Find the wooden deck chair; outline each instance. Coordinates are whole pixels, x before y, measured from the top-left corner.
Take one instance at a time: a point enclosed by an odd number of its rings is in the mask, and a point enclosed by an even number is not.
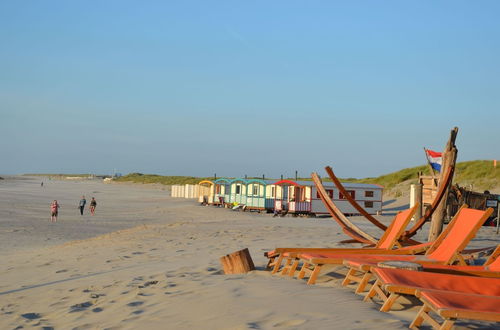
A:
[[[373,267],[369,270],[374,276],[376,280],[363,300],[367,301],[376,296],[384,302],[380,311],[386,311],[390,310],[393,304],[401,294],[406,294],[415,295],[418,289],[430,289],[454,291],[478,294],[490,294],[494,293],[500,295],[500,257],[500,244],[484,264],[480,266],[444,266],[432,265],[428,268],[424,266],[424,270],[417,273],[409,270]],[[492,289],[493,284],[497,286],[497,289]],[[477,276],[472,278],[470,275]],[[464,283],[466,279],[468,283]]]
[[[298,257],[304,261],[303,265],[299,273],[298,278],[303,278],[307,275],[310,275],[308,284],[314,284],[319,273],[324,265],[335,265],[344,264],[350,268],[343,283],[344,286],[352,282],[360,282],[357,293],[362,292],[371,277],[369,271],[371,266],[375,265],[380,261],[389,261],[394,260],[433,264],[451,264],[458,262],[464,265],[466,264],[461,252],[475,235],[481,226],[493,211],[491,208],[485,211],[476,210],[462,207],[442,233],[438,237],[424,255],[403,255],[399,254],[387,255],[353,255],[306,253],[300,254]],[[361,277],[357,274],[362,273]],[[348,262],[352,261],[352,265]]]
[[[439,265],[450,265],[458,262],[461,265],[466,265],[465,260],[461,253],[480,228],[484,222],[492,214],[493,210],[491,207],[484,211],[467,208],[463,205],[449,224],[423,256],[392,256],[376,255],[368,257],[364,256],[355,256],[351,258],[346,258],[343,262],[349,269],[342,285],[347,285],[353,282],[359,283],[356,293],[363,292],[365,287],[370,280],[372,276],[370,272],[371,267],[382,261],[408,261],[418,263],[429,266],[433,264]],[[317,262],[322,260],[317,259],[311,260]]]
[[[434,329],[440,329],[447,330],[452,328],[456,319],[463,319],[496,322],[500,322],[500,296],[492,296],[469,294],[455,292],[437,291],[421,291],[418,293],[419,299],[424,303],[416,317],[410,325],[410,328],[419,328],[425,320],[430,323]],[[441,324],[428,313],[432,311],[445,321]]]
[[[298,260],[296,256],[301,253],[330,253],[353,254],[382,254],[391,252],[394,247],[398,247],[399,253],[408,254],[413,254],[425,251],[426,248],[430,247],[430,244],[425,244],[414,246],[402,247],[398,240],[404,231],[419,206],[418,204],[413,207],[404,211],[398,213],[394,218],[390,225],[374,247],[354,248],[278,248],[272,251],[266,252],[264,255],[271,259],[268,263],[268,268],[272,267],[272,274],[277,273],[280,269],[283,260],[286,260],[281,272],[282,275],[293,275],[298,265]]]

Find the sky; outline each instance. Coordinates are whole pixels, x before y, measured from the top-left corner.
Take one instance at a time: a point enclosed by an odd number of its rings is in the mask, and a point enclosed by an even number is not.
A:
[[[453,127],[458,126],[458,161],[500,158],[500,1],[167,1],[0,1],[0,173],[96,173],[101,174],[138,172],[171,175],[292,177],[296,171],[304,177],[330,164],[340,177],[371,177],[426,163],[423,146],[441,152]]]

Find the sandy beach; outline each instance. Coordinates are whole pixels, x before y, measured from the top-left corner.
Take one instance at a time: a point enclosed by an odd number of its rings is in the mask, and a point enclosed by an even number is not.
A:
[[[338,242],[346,238],[336,223],[329,218],[274,218],[268,214],[249,213],[198,205],[195,200],[174,199],[169,196],[168,187],[157,185],[105,184],[98,180],[67,181],[43,179],[44,187],[40,186],[41,178],[7,177],[0,182],[0,323],[2,329],[40,328],[47,329],[323,329],[329,328],[362,329],[406,329],[416,312],[416,307],[398,304],[394,312],[380,313],[378,304],[366,303],[349,288],[340,287],[342,277],[333,272],[319,278],[317,285],[309,286],[303,281],[275,276],[264,270],[266,262],[263,252],[276,247],[328,247],[341,246]],[[222,275],[218,257],[248,247],[258,269],[246,275]],[[469,247],[493,246],[499,243],[494,227],[483,227]],[[407,200],[403,198],[398,200],[387,199],[383,216],[377,217],[385,223],[391,221],[393,213],[406,206]],[[76,208],[81,195],[96,198],[98,204],[95,217],[90,216],[87,207],[82,217]],[[62,204],[58,223],[50,223],[49,204],[55,198]],[[380,231],[354,217],[356,223],[379,237]],[[425,229],[415,238],[425,240],[427,233]],[[476,322],[473,326],[487,328],[487,324]],[[458,323],[458,328],[466,327],[468,323]]]

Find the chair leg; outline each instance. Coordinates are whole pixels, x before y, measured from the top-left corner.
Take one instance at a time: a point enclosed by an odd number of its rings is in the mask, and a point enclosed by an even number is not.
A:
[[[289,271],[291,260],[290,258],[287,258],[284,265],[283,265],[280,275],[283,276],[287,275]]]
[[[308,284],[310,285],[315,284],[315,283],[320,271],[321,271],[322,265],[316,265],[307,283]]]
[[[297,277],[299,279],[300,279],[304,278],[306,271],[309,265],[308,263],[304,263]]]
[[[363,276],[355,292],[357,294],[364,292],[366,286],[370,280],[372,276],[373,275],[369,272],[366,272]]]
[[[353,282],[353,278],[356,278],[355,275],[357,271],[356,269],[351,267],[347,273],[344,280],[343,279],[342,286],[346,286]]]
[[[295,259],[289,270],[289,276],[292,277],[293,277],[299,264],[299,260],[297,259]]]
[[[444,322],[439,329],[442,330],[451,330],[453,328],[454,322],[455,321],[451,320],[448,319],[444,321]]]
[[[266,270],[270,270],[271,266],[275,265],[274,264],[274,262],[275,258],[273,256],[271,259],[270,257],[266,266]]]
[[[367,294],[364,298],[363,301],[367,302],[368,301],[372,298],[377,294],[376,288],[378,288],[380,284],[380,282],[378,279],[372,286]]]
[[[421,308],[417,314],[415,318],[410,325],[409,328],[415,328],[415,329],[421,326],[424,320],[424,314],[428,314],[427,313],[430,309],[425,303]]]
[[[394,303],[400,295],[396,293],[391,293],[389,297],[386,300],[380,309],[380,311],[385,312],[391,311],[390,310]]]
[[[276,261],[274,263],[274,267],[271,273],[274,274],[276,274],[278,272],[281,265],[283,259],[283,255],[281,254],[280,254]],[[275,257],[274,259],[276,259]]]

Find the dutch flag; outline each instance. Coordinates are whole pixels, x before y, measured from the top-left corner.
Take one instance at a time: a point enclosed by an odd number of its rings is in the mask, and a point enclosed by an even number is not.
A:
[[[440,172],[442,163],[442,154],[443,153],[434,151],[427,149],[425,150],[427,158],[432,168],[437,171]]]

